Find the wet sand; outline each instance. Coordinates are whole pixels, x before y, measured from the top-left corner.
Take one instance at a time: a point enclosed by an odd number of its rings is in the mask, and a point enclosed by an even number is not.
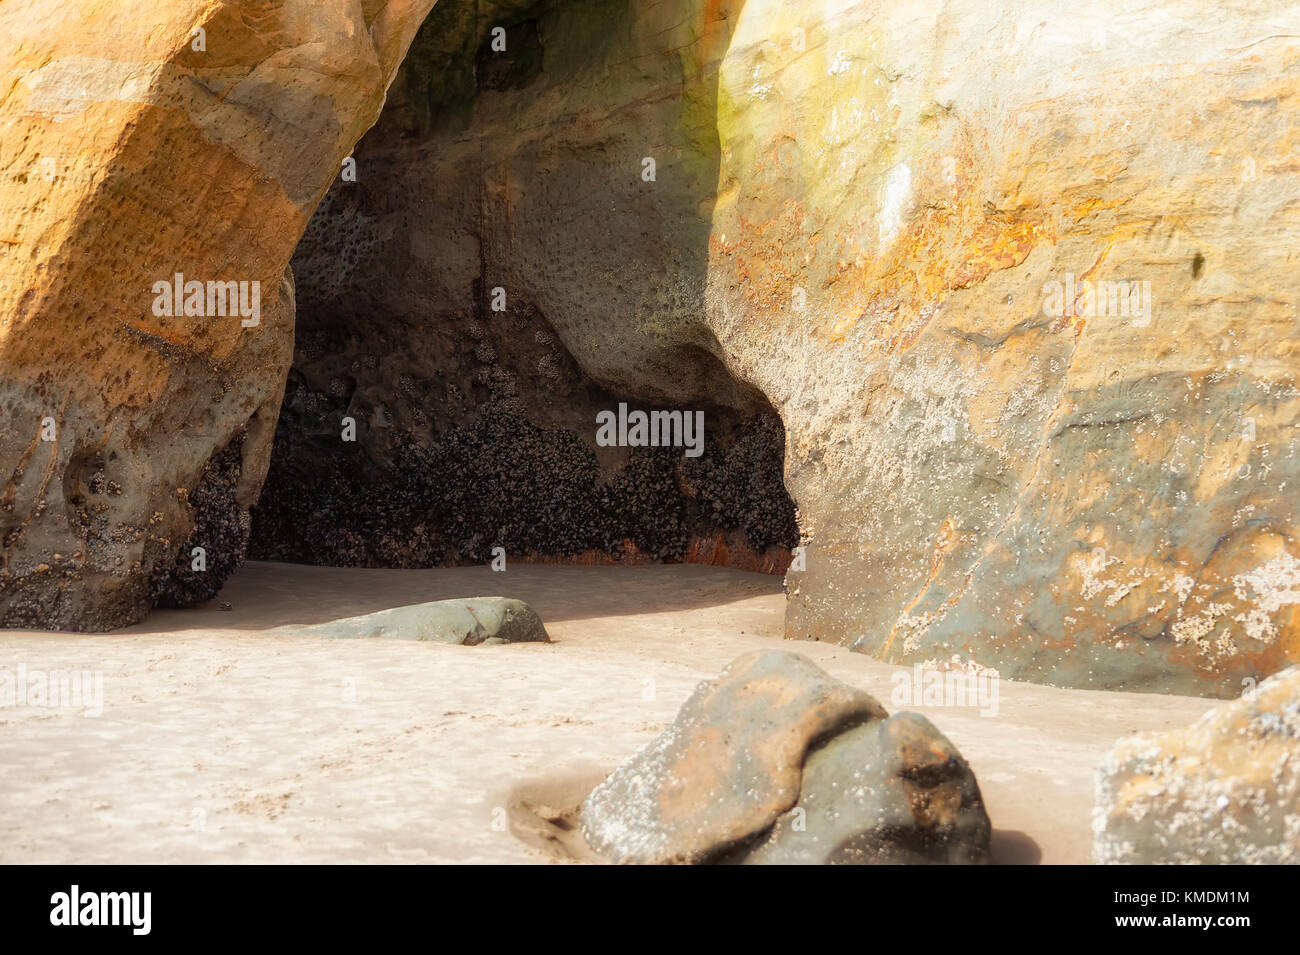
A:
[[[782,640],[781,578],[699,565],[624,567],[512,566],[503,574],[480,568],[366,571],[250,562],[227,584],[218,601],[186,611],[160,611],[140,626],[104,636],[0,631],[0,668],[99,670],[103,673],[104,703],[101,717],[27,706],[0,709],[0,863],[406,862],[411,863],[521,863],[559,861],[583,854],[571,829],[572,810],[587,789],[666,726],[698,681],[712,677],[739,654],[762,646],[802,652],[837,677],[871,692],[891,711],[892,667],[832,645]],[[1129,733],[1188,724],[1216,701],[1179,697],[1068,690],[1003,681],[996,717],[968,708],[915,706],[957,745],[974,769],[994,825],[997,862],[1088,863],[1094,768],[1115,739]],[[272,626],[318,622],[429,600],[485,594],[526,599],[542,615],[554,643],[470,647],[385,640],[347,641],[267,634]]]

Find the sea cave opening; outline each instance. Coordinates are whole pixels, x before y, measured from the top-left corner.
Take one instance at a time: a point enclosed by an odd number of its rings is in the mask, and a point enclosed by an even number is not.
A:
[[[784,432],[776,410],[757,388],[731,374],[701,317],[706,307],[711,206],[717,190],[716,70],[725,45],[725,23],[684,53],[654,57],[627,44],[653,41],[669,51],[677,39],[660,31],[617,29],[628,17],[652,15],[625,1],[466,4],[439,2],[415,38],[378,123],[361,141],[310,222],[293,259],[297,306],[295,346],[267,479],[252,515],[250,558],[365,567],[423,567],[510,560],[586,563],[703,562],[772,573],[784,572],[799,538],[795,507],[783,483]],[[600,445],[596,416],[621,408],[704,416],[704,447]]]

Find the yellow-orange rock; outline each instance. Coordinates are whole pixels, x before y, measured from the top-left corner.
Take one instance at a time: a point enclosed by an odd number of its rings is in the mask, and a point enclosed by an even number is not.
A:
[[[194,521],[188,501],[213,454],[236,445],[242,458],[231,492],[236,503],[217,549],[234,547],[263,477],[292,347],[294,298],[287,263],[307,220],[356,141],[378,116],[388,83],[433,0],[158,3],[141,0],[40,2],[0,8],[0,409],[0,478],[3,482],[0,624],[101,629],[138,620],[166,587],[169,568],[186,542]],[[261,316],[159,315],[153,286],[178,274],[199,282],[246,282],[250,314],[258,282]]]
[[[828,5],[749,0],[741,9],[721,70],[719,199],[712,215],[707,321],[730,368],[771,397],[787,427],[787,480],[810,538],[806,572],[791,574],[788,635],[833,640],[897,663],[961,655],[998,668],[1003,676],[1072,685],[1236,695],[1242,682],[1300,659],[1300,432],[1300,342],[1295,279],[1300,226],[1300,43],[1294,20],[1271,4],[1192,2],[1158,10],[1108,2],[1087,5],[842,2]],[[1127,304],[1112,285],[1090,309],[1083,282],[1139,283]]]

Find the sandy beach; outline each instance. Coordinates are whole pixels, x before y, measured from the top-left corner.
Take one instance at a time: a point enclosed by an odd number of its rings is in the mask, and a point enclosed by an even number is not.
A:
[[[692,565],[634,567],[513,566],[501,575],[479,567],[417,571],[338,569],[251,562],[221,595],[231,606],[156,613],[147,624],[109,635],[0,632],[0,667],[103,671],[102,716],[27,706],[0,710],[2,861],[6,863],[198,863],[202,862],[537,863],[582,856],[564,819],[590,787],[665,727],[695,685],[750,648],[779,645],[804,653],[835,676],[875,694],[889,710],[892,667],[829,645],[781,639],[782,585],[777,577]],[[975,771],[995,828],[994,856],[1000,862],[1089,862],[1093,769],[1113,740],[1132,731],[1161,730],[1188,723],[1213,703],[1199,699],[1058,689],[1002,682],[997,716],[981,717],[977,708],[917,707],[956,743]],[[426,600],[496,593],[524,598],[542,614],[554,643],[469,647],[395,640],[344,641],[267,635],[268,627],[327,620]]]

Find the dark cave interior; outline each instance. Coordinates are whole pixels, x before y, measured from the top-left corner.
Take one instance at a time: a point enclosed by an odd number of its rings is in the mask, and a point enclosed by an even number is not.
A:
[[[496,179],[523,164],[492,131],[514,121],[504,102],[547,82],[547,4],[504,4],[495,19],[456,4],[439,5],[426,22],[392,88],[382,118],[356,149],[357,181],[338,178],[313,218],[293,259],[297,288],[296,342],[267,481],[252,515],[250,558],[346,566],[418,567],[487,562],[499,546],[513,559],[591,563],[691,560],[782,573],[799,538],[795,508],[782,482],[784,435],[777,413],[757,390],[734,379],[707,347],[676,349],[664,359],[719,385],[688,406],[705,412],[706,450],[695,459],[672,447],[602,448],[595,445],[596,413],[624,402],[642,409],[670,407],[664,396],[592,378],[566,346],[564,335],[533,297],[511,288],[502,312],[489,308],[489,286],[508,252],[485,219],[510,221],[516,213]],[[488,24],[505,22],[511,57],[492,57]],[[437,243],[418,239],[424,220],[435,222]],[[343,440],[348,419],[356,440]]]

